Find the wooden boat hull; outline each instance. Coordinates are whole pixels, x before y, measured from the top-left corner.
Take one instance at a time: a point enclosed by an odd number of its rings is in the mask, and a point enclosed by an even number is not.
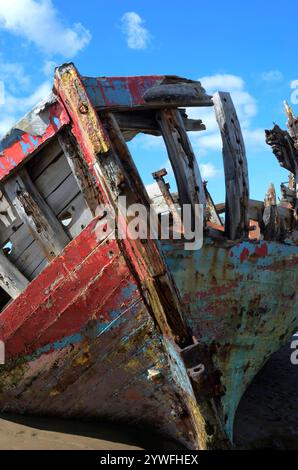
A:
[[[6,364],[0,367],[0,409],[7,412],[87,418],[103,418],[149,426],[179,441],[188,447],[194,448],[205,445],[189,409],[189,401],[195,401],[186,371],[172,361],[170,349],[158,329],[118,246],[111,233],[102,241],[96,239],[105,222],[95,219],[30,285],[26,291],[4,310],[0,318],[0,331],[6,347]]]
[[[189,314],[187,321],[194,337],[198,338],[206,358],[211,358],[215,370],[219,372],[222,390],[202,390],[202,401],[196,399],[189,381],[188,372],[172,342],[160,333],[119,248],[111,233],[102,241],[97,238],[104,222],[96,219],[31,283],[30,288],[4,310],[0,318],[1,335],[6,343],[6,366],[1,366],[0,383],[0,407],[2,411],[32,414],[87,418],[101,418],[154,428],[190,448],[208,448],[208,441],[225,446],[225,435],[232,441],[233,419],[239,401],[249,383],[271,354],[281,346],[298,326],[295,287],[297,283],[296,265],[298,256],[296,247],[264,242],[215,246],[213,241],[207,239],[202,250],[187,253],[178,242],[167,242],[163,246],[167,261]],[[214,419],[220,419],[214,442],[206,434],[206,406],[214,400]]]
[[[250,215],[246,156],[239,123],[231,99],[226,93],[217,95],[214,101],[223,141],[226,185],[225,224],[221,221],[210,196],[204,224],[210,230],[201,250],[187,251],[181,242],[134,237],[128,227],[134,217],[117,204],[124,196],[129,207],[140,204],[149,210],[150,200],[125,142],[125,135],[130,138],[142,131],[163,136],[177,181],[180,206],[190,205],[194,214],[198,204],[206,208],[206,193],[184,123],[202,129],[202,122],[190,123],[177,108],[213,104],[199,83],[176,77],[136,77],[129,79],[83,79],[72,64],[66,64],[56,70],[53,96],[27,116],[2,142],[3,163],[0,172],[2,205],[9,211],[2,214],[2,242],[0,284],[5,294],[1,307],[6,305],[0,316],[0,338],[5,344],[6,362],[0,369],[0,411],[72,417],[109,419],[154,428],[191,449],[224,448],[232,444],[234,413],[247,386],[271,354],[284,344],[297,327],[297,245],[282,237],[293,235],[294,208],[287,228],[280,221],[273,195],[252,219],[260,223],[260,238],[283,241],[248,241]],[[26,273],[26,251],[32,247],[30,262],[39,253],[38,262]],[[114,229],[109,229],[102,204],[114,215]],[[162,178],[164,170],[154,173],[165,191],[169,188]],[[135,124],[131,113],[141,111],[142,125]],[[27,130],[33,115],[35,120],[31,136]],[[169,202],[173,202],[171,194],[164,192]],[[124,133],[119,124],[125,120]],[[68,229],[63,222],[72,220]]]

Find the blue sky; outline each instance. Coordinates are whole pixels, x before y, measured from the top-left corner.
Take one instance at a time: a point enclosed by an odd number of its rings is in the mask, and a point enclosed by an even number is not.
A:
[[[200,79],[209,93],[219,90],[230,91],[240,117],[246,144],[250,175],[250,190],[252,198],[262,199],[270,182],[275,183],[278,195],[280,181],[287,181],[287,172],[281,169],[269,148],[264,144],[263,129],[272,127],[273,120],[285,128],[285,117],[282,104],[284,99],[291,100],[291,83],[298,78],[298,71],[294,66],[297,51],[296,20],[297,7],[293,1],[284,0],[281,7],[275,2],[261,2],[252,0],[246,4],[234,1],[199,2],[195,0],[169,1],[112,0],[108,2],[99,0],[0,0],[0,77],[5,87],[5,100],[0,106],[0,134],[4,132],[50,90],[54,65],[73,60],[83,75],[122,75],[175,74],[194,79]],[[215,124],[212,110],[191,109],[189,115],[205,120],[208,130],[191,137],[203,176],[208,180],[209,189],[217,202],[224,200],[224,186],[219,135]],[[152,182],[151,172],[168,165],[166,153],[161,139],[141,136],[130,144],[146,185]],[[173,188],[173,175],[168,176]],[[298,105],[293,105],[294,111],[298,112]]]

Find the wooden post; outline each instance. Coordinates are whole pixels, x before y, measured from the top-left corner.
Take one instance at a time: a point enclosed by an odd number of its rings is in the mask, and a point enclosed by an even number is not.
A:
[[[51,209],[44,200],[33,183],[26,169],[24,167],[15,175],[10,178],[6,183],[4,187],[7,194],[21,219],[28,227],[33,236],[41,246],[48,260],[52,259],[59,254],[70,241],[62,226]]]
[[[97,208],[102,201],[100,202],[101,196],[96,184],[95,179],[86,164],[86,163],[80,155],[75,141],[69,130],[65,129],[58,137],[59,143],[71,169],[74,177],[82,193],[86,203],[91,211],[94,216]]]
[[[169,183],[165,182],[164,178],[167,174],[166,169],[162,169],[152,174],[152,175],[156,182],[166,203],[173,218],[173,228],[181,232],[183,228],[182,225],[181,217],[174,202],[172,195],[169,189],[170,189]]]
[[[13,300],[20,295],[25,289],[29,283],[25,276],[20,272],[2,252],[0,249],[0,285],[4,291],[8,293]]]
[[[213,200],[207,188],[207,181],[203,181],[205,191],[207,206],[207,214],[209,222],[220,227],[223,227],[223,224],[217,210]]]
[[[237,115],[231,98],[229,93],[219,92],[214,95],[213,99],[216,118],[220,129],[223,145],[223,155],[225,176],[226,194],[225,233],[228,238],[233,240],[247,237],[249,225],[248,209],[249,195],[249,184],[246,152],[241,130]]]
[[[274,185],[271,183],[265,196],[263,217],[261,226],[261,230],[265,240],[279,240],[282,236],[284,231],[282,222],[279,216],[276,198],[276,193]]]
[[[176,178],[181,206],[185,204],[191,204],[192,208],[196,204],[206,204],[205,191],[197,162],[180,113],[176,108],[169,110],[163,110],[157,113],[157,119],[167,148],[170,161]]]

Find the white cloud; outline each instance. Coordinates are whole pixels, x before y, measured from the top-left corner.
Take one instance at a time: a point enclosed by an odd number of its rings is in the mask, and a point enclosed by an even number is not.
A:
[[[55,68],[57,67],[57,63],[54,61],[50,60],[46,60],[43,65],[42,72],[43,70],[44,75],[48,77],[53,78]]]
[[[162,137],[160,136],[155,136],[148,134],[144,134],[140,133],[131,141],[131,145],[135,148],[137,147],[142,148],[145,150],[164,149],[165,145]]]
[[[47,96],[51,90],[54,68],[56,64],[51,56],[60,55],[71,58],[89,43],[91,34],[79,23],[69,27],[64,24],[53,4],[52,0],[0,0],[0,28],[19,37],[40,48],[45,55],[42,70],[46,79],[32,92],[32,77],[27,73],[23,64],[12,62],[6,62],[0,53],[0,85],[4,92],[3,98],[0,102],[0,134],[2,135],[8,131],[16,121],[33,108],[39,101]]]
[[[246,89],[246,85],[244,79],[239,76],[228,74],[218,74],[210,76],[205,76],[199,79],[206,90],[211,95],[218,91],[225,91],[230,93],[240,122],[247,151],[257,151],[266,148],[264,130],[259,128],[254,128],[253,121],[258,112],[257,103],[255,99]],[[222,160],[221,156],[222,146],[222,141],[215,115],[214,110],[211,106],[210,108],[188,108],[187,113],[190,118],[201,119],[206,126],[206,131],[189,133],[191,141],[200,160],[199,164],[203,178],[209,180],[216,177],[222,173]],[[211,161],[205,161],[216,156],[216,167]]]
[[[26,72],[23,64],[12,62],[5,62],[0,58],[0,88],[1,92],[0,103],[0,135],[5,134],[19,118],[26,113],[43,98],[45,98],[49,93],[53,84],[46,79],[35,91],[30,93],[31,83],[31,78]]]
[[[264,131],[261,129],[253,129],[253,119],[257,114],[258,111],[256,99],[245,89],[246,85],[242,77],[229,74],[217,74],[212,76],[205,76],[199,79],[208,93],[213,94],[217,91],[226,91],[230,93],[240,122],[244,137],[245,143],[247,148],[259,149],[265,147]],[[206,132],[194,133],[191,135],[193,144],[202,155],[207,155],[207,151],[214,150],[221,151],[222,143],[213,108],[188,108],[188,115],[193,118],[202,119],[206,127]]]
[[[23,65],[18,63],[0,62],[0,80],[6,84],[6,88],[13,89],[11,90],[16,90],[20,87],[23,89],[29,87],[30,83],[30,78],[25,72]]]
[[[14,124],[15,120],[12,116],[10,116],[0,119],[0,136],[4,136]]]
[[[61,55],[69,58],[73,57],[88,44],[91,38],[90,32],[79,23],[76,23],[71,27],[64,25],[57,11],[53,5],[52,0],[0,0],[0,27],[33,43],[48,55]]]
[[[260,128],[255,128],[257,129],[243,129],[243,134],[244,142],[249,144],[250,149],[255,150],[266,147],[265,146],[265,133],[264,129]]]
[[[127,44],[130,49],[146,49],[151,41],[151,36],[148,30],[144,26],[144,20],[135,12],[126,12],[121,19],[122,27],[122,31],[126,37]]]
[[[17,120],[30,110],[41,100],[47,97],[50,92],[53,84],[49,81],[45,81],[32,93],[26,96],[21,97],[17,97],[9,93],[5,93],[4,100],[4,104],[0,106],[0,135],[3,135],[10,130]]]
[[[279,82],[283,81],[283,77],[284,79],[282,72],[278,70],[269,70],[271,71],[263,72],[261,75],[262,80],[266,82]]]
[[[208,92],[212,92],[220,90],[220,91],[241,90],[244,88],[244,81],[241,77],[229,74],[214,74],[216,75],[206,76],[202,77],[200,80]]]
[[[200,166],[201,175],[203,180],[206,180],[214,178],[220,174],[221,173],[219,169],[218,169],[211,163],[201,163]]]
[[[257,106],[255,98],[245,90],[245,83],[242,77],[226,74],[218,75],[212,76],[206,76],[199,79],[208,92],[208,93],[213,94],[217,91],[225,91],[230,93],[236,109],[241,124],[245,126],[249,125],[251,120],[257,113]]]

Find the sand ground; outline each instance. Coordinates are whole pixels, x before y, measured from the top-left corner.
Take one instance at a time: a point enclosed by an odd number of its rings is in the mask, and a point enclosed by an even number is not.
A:
[[[0,415],[0,450],[108,450],[134,450],[141,449],[140,445],[135,444],[138,440],[137,437],[128,433],[123,429],[104,424],[96,423],[84,423],[73,421],[67,421],[48,418],[38,418]]]

